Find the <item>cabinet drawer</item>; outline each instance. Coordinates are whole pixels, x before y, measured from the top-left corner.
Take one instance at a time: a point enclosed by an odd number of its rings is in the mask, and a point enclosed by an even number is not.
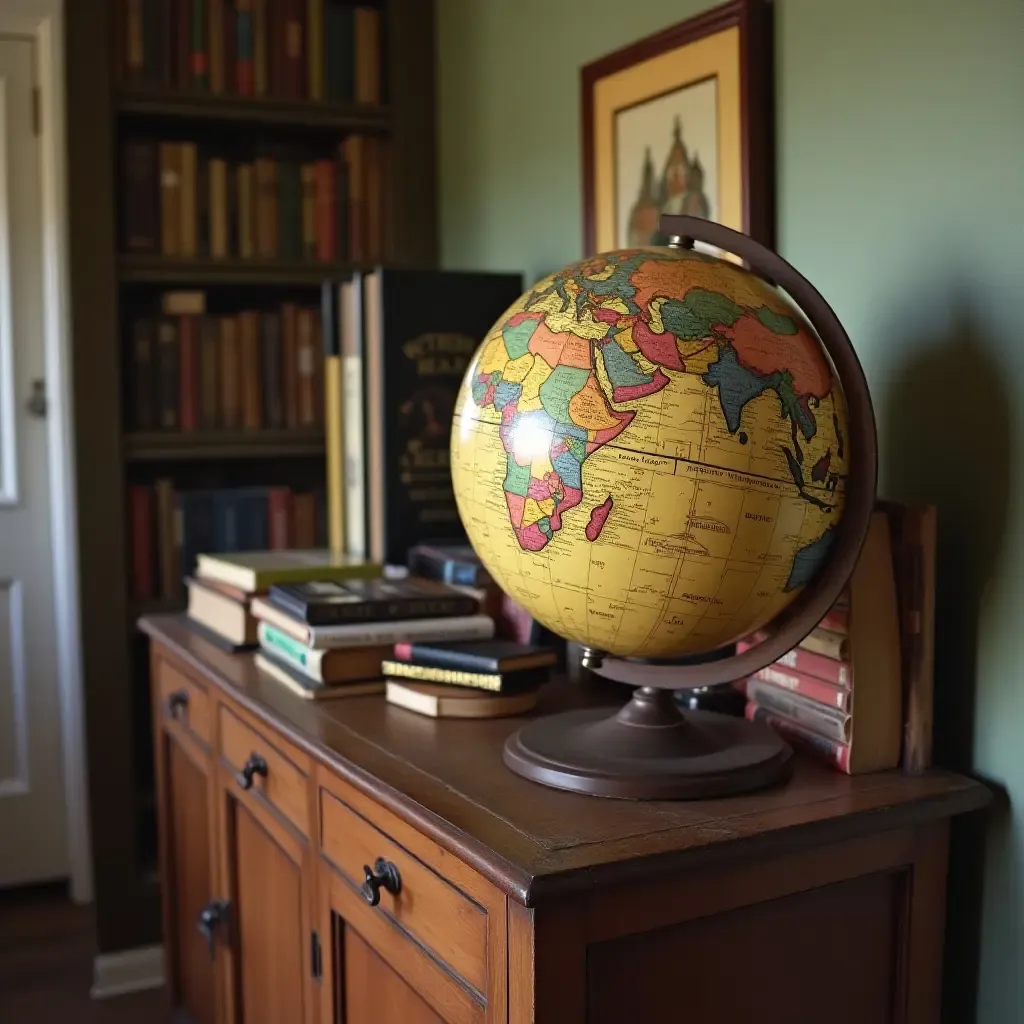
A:
[[[389,916],[404,930],[479,992],[487,991],[487,913],[485,909],[331,793],[320,789],[321,843],[323,853],[357,890],[364,883],[364,866],[373,867],[379,858],[395,866],[400,878],[400,891],[394,895],[382,886],[379,890],[380,903],[370,912]]]
[[[172,717],[204,744],[209,745],[212,738],[211,702],[204,686],[191,679],[169,662],[161,660],[159,664],[157,692],[162,714]]]
[[[259,793],[304,835],[309,836],[309,804],[308,775],[297,766],[266,736],[248,725],[222,704],[220,711],[220,746],[222,757],[236,773],[240,773],[253,755],[263,759],[267,773],[253,773],[251,790]]]

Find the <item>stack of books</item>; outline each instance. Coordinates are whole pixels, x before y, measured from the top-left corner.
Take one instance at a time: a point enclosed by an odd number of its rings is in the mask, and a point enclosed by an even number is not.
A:
[[[322,700],[383,691],[382,662],[390,657],[396,643],[455,640],[490,639],[494,631],[494,620],[481,612],[479,600],[472,594],[440,582],[411,577],[403,579],[329,580],[322,578],[296,583],[271,585],[267,594],[252,601],[251,612],[259,621],[257,666],[305,699]]]
[[[297,550],[293,551],[252,551],[235,554],[199,554],[194,574],[185,580],[188,591],[188,618],[193,627],[224,647],[234,650],[254,647],[257,642],[259,624],[253,612],[253,606],[273,585],[313,580],[334,581],[342,580],[351,581],[379,576],[382,570],[378,564],[352,562],[343,557],[336,557],[324,550]]]
[[[319,309],[287,302],[271,310],[247,310],[230,315],[207,315],[205,292],[177,291],[161,295],[161,315],[140,316],[131,322],[128,359],[131,370],[130,421],[133,429],[145,431],[247,430],[323,427],[323,349]]]
[[[390,703],[430,717],[466,718],[489,718],[524,713],[535,706],[539,687],[547,680],[556,661],[556,651],[506,640],[488,640],[475,642],[420,642],[396,644],[391,657],[383,662],[382,670],[386,680],[386,700]]]
[[[876,512],[847,591],[806,639],[772,665],[758,671],[746,681],[746,717],[769,724],[796,745],[821,755],[850,775],[895,767],[900,761],[902,730],[902,700],[900,614],[889,520],[883,512]],[[753,648],[762,638],[757,635],[737,645],[740,652]]]

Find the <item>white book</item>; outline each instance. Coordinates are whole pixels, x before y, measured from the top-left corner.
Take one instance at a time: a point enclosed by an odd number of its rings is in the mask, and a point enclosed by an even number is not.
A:
[[[344,466],[345,548],[350,557],[365,559],[367,547],[366,524],[366,472],[365,455],[362,287],[361,274],[355,273],[352,280],[341,285],[340,320],[341,324],[342,428],[344,452]]]

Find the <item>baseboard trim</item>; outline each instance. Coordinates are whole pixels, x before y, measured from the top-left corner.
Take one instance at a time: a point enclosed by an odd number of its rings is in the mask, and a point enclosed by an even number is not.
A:
[[[162,986],[166,980],[162,946],[154,945],[125,950],[114,953],[97,955],[94,960],[94,979],[90,994],[93,999],[103,999]]]

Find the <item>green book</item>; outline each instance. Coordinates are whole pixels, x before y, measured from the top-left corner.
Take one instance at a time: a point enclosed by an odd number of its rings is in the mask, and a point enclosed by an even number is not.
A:
[[[199,554],[196,575],[200,578],[236,588],[248,594],[267,590],[274,583],[293,583],[313,581],[339,581],[376,578],[383,572],[380,564],[351,559],[343,555],[334,555],[326,549],[310,550],[281,550],[242,552],[229,554]]]

